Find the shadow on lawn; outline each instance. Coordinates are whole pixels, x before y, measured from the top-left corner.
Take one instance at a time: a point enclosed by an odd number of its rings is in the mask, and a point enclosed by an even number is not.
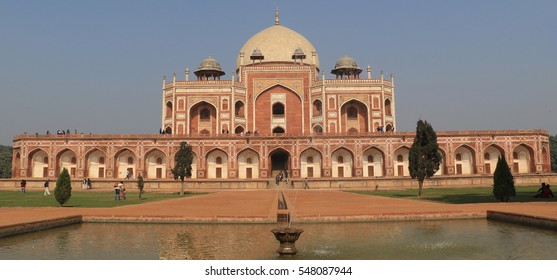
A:
[[[456,194],[454,195],[447,195],[436,197],[425,197],[425,199],[433,201],[451,204],[457,204],[480,203],[495,203],[500,202],[493,195],[477,194]],[[542,199],[533,197],[530,193],[525,194],[523,193],[518,193],[510,203],[515,202],[557,202],[556,198],[552,198]]]
[[[457,204],[478,203],[489,203],[498,202],[493,195],[489,196],[484,194],[457,194],[453,195],[447,195],[436,197],[425,197],[425,199],[438,202],[453,204]]]

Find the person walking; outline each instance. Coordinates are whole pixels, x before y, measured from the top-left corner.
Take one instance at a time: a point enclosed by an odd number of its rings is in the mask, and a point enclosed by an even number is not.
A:
[[[84,178],[82,184],[82,188],[83,190],[87,189],[87,180],[88,179]]]
[[[87,178],[87,189],[90,189],[88,190],[92,189],[92,186],[90,178]]]
[[[304,189],[310,189],[308,184],[308,180],[307,177],[305,177],[304,182]]]
[[[45,196],[49,195],[50,196],[51,194],[49,190],[49,179],[47,179],[44,184],[44,190],[45,188],[44,195]]]

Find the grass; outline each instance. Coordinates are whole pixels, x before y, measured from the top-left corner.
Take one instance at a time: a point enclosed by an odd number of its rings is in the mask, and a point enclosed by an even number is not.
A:
[[[138,192],[132,192],[128,191],[126,200],[114,201],[114,192],[80,191],[78,192],[72,192],[72,196],[64,205],[64,207],[99,208],[108,208],[126,205],[133,205],[169,199],[173,199],[200,194],[201,193],[185,193],[183,197],[176,193],[154,193],[146,192],[142,195],[142,199],[139,199]],[[54,196],[54,190],[51,189],[52,196],[44,196],[42,191],[37,190],[27,191],[27,193],[22,193],[18,191],[8,191],[4,190],[0,191],[0,207],[60,207]]]
[[[472,187],[470,188],[428,188],[423,190],[422,196],[421,200],[427,200],[437,202],[452,204],[483,203],[489,203],[498,202],[495,198],[492,192],[493,191],[492,187]],[[548,201],[557,202],[557,198],[546,198],[542,199],[533,197],[540,186],[523,186],[519,187],[515,187],[516,191],[516,195],[512,202],[533,202]],[[372,191],[352,191],[350,192],[361,194],[396,198],[421,199],[417,197],[418,191],[417,189],[404,189],[406,190]]]

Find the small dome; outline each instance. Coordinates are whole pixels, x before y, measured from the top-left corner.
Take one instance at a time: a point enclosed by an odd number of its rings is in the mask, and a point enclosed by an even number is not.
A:
[[[221,76],[225,74],[225,73],[221,68],[220,63],[216,60],[209,56],[209,57],[205,59],[200,63],[198,68],[197,69],[194,73],[198,78],[199,80],[202,76],[206,79],[207,79],[211,77],[214,79]]]
[[[297,48],[294,52],[294,55],[304,55],[304,53],[302,49],[301,48]]]
[[[355,68],[359,69],[359,68],[355,60],[345,55],[346,56],[344,56],[338,60],[337,61],[335,65],[335,69],[344,68]]]
[[[359,74],[363,71],[362,70],[357,64],[355,60],[345,55],[336,62],[335,67],[331,72],[331,73],[341,77],[342,78],[354,79],[359,78]]]
[[[262,56],[262,54],[261,50],[260,50],[257,48],[253,50],[252,55],[253,56]]]
[[[196,72],[199,71],[209,70],[214,71],[222,71],[220,64],[218,61],[209,56],[209,57],[203,60],[199,65]]]

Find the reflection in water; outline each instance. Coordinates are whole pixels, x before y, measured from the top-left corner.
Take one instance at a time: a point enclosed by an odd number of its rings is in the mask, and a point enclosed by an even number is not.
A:
[[[296,244],[299,251],[293,259],[368,259],[372,260],[429,259],[557,259],[557,251],[543,249],[557,247],[557,232],[483,220],[460,220],[455,221],[377,222],[373,223],[295,224],[305,230]],[[279,245],[270,231],[276,226],[269,224],[139,224],[85,223],[0,239],[0,259],[281,259],[276,252]]]

